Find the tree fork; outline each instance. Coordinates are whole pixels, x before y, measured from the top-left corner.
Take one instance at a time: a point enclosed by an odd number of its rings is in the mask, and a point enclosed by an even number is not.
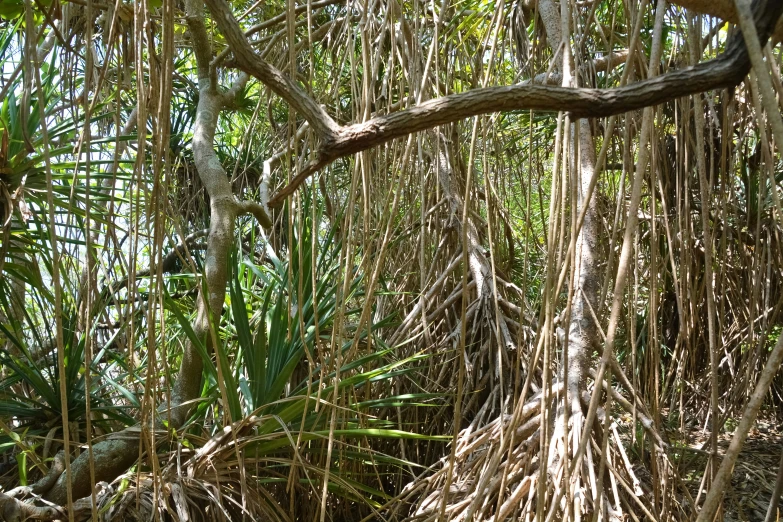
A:
[[[604,116],[653,105],[690,94],[720,87],[732,87],[742,80],[751,66],[741,37],[735,37],[720,57],[694,67],[628,86],[614,89],[577,89],[530,85],[488,88],[436,99],[391,115],[378,117],[364,123],[340,127],[314,102],[281,73],[265,68],[261,79],[304,114],[321,139],[319,166],[323,166],[337,158],[367,149],[395,138],[474,115],[507,110],[532,109],[550,111],[569,110],[576,116]],[[210,281],[221,280],[221,258],[214,256],[214,264],[210,265],[211,254],[217,254],[231,243],[234,219],[239,212],[247,211],[245,203],[237,202],[233,195],[222,198],[215,194],[212,211],[220,223],[211,223],[207,271],[210,304],[223,305],[225,282],[219,292],[221,299],[212,294]],[[258,77],[260,68],[257,55],[237,57],[237,47],[248,43],[243,34],[241,42],[230,39],[225,28],[233,24],[239,27],[228,7],[222,0],[206,0],[218,24],[228,40],[239,67]],[[124,439],[116,437],[94,445],[96,456],[105,448],[107,457],[101,457],[101,461],[111,461],[110,455],[119,455],[118,463],[128,463],[115,468],[96,462],[96,472],[100,468],[113,478],[130,466],[137,458],[138,438],[124,450]],[[754,3],[754,17],[762,45],[766,42],[783,8],[782,2],[760,0]],[[183,421],[189,406],[176,403],[190,394],[192,387],[179,384],[180,379],[194,375],[193,369],[198,365],[200,381],[200,360],[189,367],[181,368],[177,386],[181,388],[170,405],[172,418],[181,416]],[[209,118],[213,125],[217,120],[217,112],[199,110],[197,118]],[[210,92],[205,98],[223,98],[211,81],[211,85],[203,92]],[[62,490],[62,476],[48,497],[56,499]],[[204,53],[198,48],[200,84]],[[205,324],[206,314],[199,313],[197,324]],[[205,165],[209,171],[217,165],[210,158]],[[209,327],[207,322],[206,327],[198,332],[205,334]],[[213,77],[208,70],[204,81]],[[190,15],[188,23],[199,19]],[[86,453],[74,462],[74,472],[78,462]],[[209,192],[209,183],[205,178],[204,183]],[[199,168],[202,178],[207,175]]]
[[[295,83],[254,51],[225,0],[204,0],[234,55],[232,64],[259,80],[295,108],[309,123],[321,141],[317,151],[317,158],[281,192],[288,196],[311,175],[336,159],[368,149],[394,139],[473,116],[497,112],[519,110],[534,110],[550,112],[570,112],[573,118],[605,117],[653,106],[686,96],[720,88],[732,88],[739,84],[750,70],[751,62],[741,34],[734,35],[721,55],[707,62],[621,87],[608,89],[572,88],[525,84],[480,88],[427,101],[406,110],[376,117],[362,123],[340,126],[311,98]],[[783,10],[781,1],[756,0],[753,5],[754,20],[762,47],[767,42]],[[283,197],[271,197],[270,205],[281,205]]]
[[[257,203],[237,200],[233,194],[227,175],[215,153],[213,143],[219,113],[236,95],[248,78],[243,74],[227,92],[220,92],[210,68],[211,50],[203,19],[203,10],[198,0],[188,0],[186,5],[187,19],[197,58],[200,94],[194,128],[193,151],[197,171],[210,197],[210,224],[208,236],[205,272],[207,297],[199,291],[197,315],[193,330],[206,346],[211,346],[209,310],[222,310],[225,299],[225,291],[228,275],[227,262],[234,235],[233,227],[237,216],[244,213],[252,213],[264,227],[268,227],[272,223],[265,209]],[[200,392],[203,362],[194,345],[187,343],[183,354],[180,368],[172,390],[170,403],[161,406],[151,428],[163,426],[161,420],[166,419],[169,427],[178,428],[184,424]],[[110,481],[125,472],[138,459],[139,439],[137,429],[123,431],[93,446],[96,482]],[[89,495],[91,490],[89,452],[84,452],[73,462],[70,484],[63,473],[44,498],[59,506],[65,503],[69,487],[76,499]]]

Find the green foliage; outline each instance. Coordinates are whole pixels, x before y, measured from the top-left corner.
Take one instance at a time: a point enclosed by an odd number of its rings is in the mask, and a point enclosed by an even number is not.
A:
[[[343,325],[357,321],[360,309],[351,305],[365,299],[363,274],[357,269],[351,271],[347,295],[341,295],[343,284],[340,262],[341,243],[334,227],[324,228],[320,206],[313,214],[309,197],[304,197],[303,210],[295,215],[288,259],[283,260],[264,242],[264,262],[259,264],[236,247],[230,257],[231,275],[227,299],[230,312],[212,326],[221,334],[212,356],[190,328],[191,321],[172,298],[167,298],[167,307],[176,319],[176,324],[196,346],[205,363],[204,395],[181,439],[188,446],[190,434],[211,411],[218,420],[254,419],[252,433],[241,443],[248,462],[259,462],[257,483],[262,489],[286,483],[291,466],[305,466],[306,476],[299,479],[299,486],[315,488],[321,485],[323,464],[306,464],[326,459],[326,443],[332,436],[341,449],[333,453],[327,491],[336,496],[376,505],[390,497],[380,489],[368,486],[365,475],[368,464],[382,466],[373,473],[385,473],[383,469],[410,469],[415,463],[371,450],[368,440],[442,440],[399,429],[396,423],[386,419],[383,411],[393,408],[439,403],[443,395],[435,393],[384,394],[391,381],[420,370],[427,356],[418,354],[399,360],[375,333],[389,323],[389,318],[374,322],[363,332],[343,326],[344,338],[337,344],[331,343],[341,320]],[[363,347],[371,337],[373,349],[362,351],[357,357],[347,357],[356,340]],[[330,429],[331,409],[340,404],[338,429]],[[211,429],[215,436],[225,433],[228,425],[218,423]],[[228,452],[220,459],[233,461],[234,453]],[[252,234],[248,243],[256,244]]]
[[[0,352],[0,363],[7,373],[0,382],[0,417],[13,419],[20,427],[29,428],[28,435],[44,435],[53,427],[60,423],[62,416],[60,376],[58,369],[56,342],[54,338],[37,336],[29,340],[17,335],[5,325],[0,324],[0,331],[15,348],[15,352]],[[93,359],[90,371],[91,387],[88,395],[86,387],[84,360],[85,336],[76,332],[77,313],[70,307],[63,316],[63,355],[65,371],[64,389],[69,421],[84,429],[87,397],[89,394],[91,409],[96,415],[92,423],[110,431],[133,423],[134,419],[127,409],[115,403],[116,396],[120,395],[133,407],[140,406],[137,397],[120,383],[128,377],[132,377],[123,358],[106,346],[99,349]],[[46,324],[44,330],[51,332],[55,330],[53,324]],[[31,349],[31,343],[38,344]]]
[[[41,90],[35,89],[26,97],[18,93],[23,88],[20,76],[8,88],[8,94],[0,105],[0,187],[14,198],[0,199],[0,218],[14,217],[15,227],[8,240],[0,234],[0,252],[13,260],[36,255],[42,260],[48,274],[52,274],[52,257],[48,207],[47,167],[52,172],[52,196],[58,241],[82,246],[86,233],[86,202],[90,200],[90,218],[93,226],[108,223],[110,219],[105,205],[108,198],[101,195],[99,185],[109,174],[103,171],[113,160],[97,159],[106,146],[114,143],[116,138],[94,139],[82,152],[94,156],[88,169],[85,161],[74,156],[73,140],[78,139],[85,122],[83,112],[79,117],[63,119],[57,117],[58,109],[66,98],[66,93],[61,92],[61,79],[54,54],[49,62],[40,65]],[[12,261],[4,264],[0,262],[4,277],[0,279],[0,295],[12,295],[11,284],[17,280],[44,290],[40,270]],[[104,111],[106,105],[99,104],[89,121],[92,125],[106,124],[114,114]],[[0,57],[8,50],[18,25],[0,34]],[[130,178],[121,171],[112,175],[121,183]],[[112,204],[120,204],[124,201],[121,193],[114,194]],[[45,120],[47,127],[45,134],[42,125]],[[42,104],[45,110],[42,116],[40,109]]]
[[[7,20],[14,20],[18,18],[22,18],[25,11],[25,4],[24,0],[3,0],[0,4],[0,19]],[[41,8],[50,8],[53,0],[38,0],[32,4],[34,19],[36,23],[40,23],[43,19],[43,15],[40,11]]]
[[[248,412],[279,399],[294,370],[307,354],[308,361],[316,357],[315,348],[316,334],[319,330],[322,335],[332,327],[338,308],[338,294],[341,280],[338,259],[340,245],[335,239],[333,227],[324,237],[317,237],[311,218],[306,217],[301,228],[295,227],[294,242],[291,246],[290,257],[295,262],[281,260],[268,248],[267,257],[273,267],[259,266],[246,259],[240,264],[234,262],[235,272],[230,291],[232,307],[246,378],[242,380]],[[352,278],[348,295],[342,297],[347,301],[360,296],[362,276],[357,274]],[[257,324],[252,332],[246,313],[247,304],[253,309],[260,307],[260,313],[250,318]],[[246,305],[243,288],[252,289],[258,281],[264,289],[257,293],[249,292]],[[313,252],[314,242],[320,248]]]

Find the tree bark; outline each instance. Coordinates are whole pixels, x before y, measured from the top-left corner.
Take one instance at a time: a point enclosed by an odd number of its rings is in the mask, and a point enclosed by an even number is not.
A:
[[[599,342],[598,327],[589,309],[598,309],[600,296],[601,278],[598,255],[599,247],[599,220],[595,195],[588,200],[586,198],[592,176],[596,168],[595,144],[588,120],[582,118],[575,126],[574,144],[579,143],[578,159],[579,167],[576,182],[577,195],[576,210],[577,215],[587,206],[584,220],[575,245],[574,288],[568,339],[568,372],[566,378],[568,395],[572,404],[572,411],[578,411],[581,403],[580,399],[584,386],[592,350]]]
[[[210,73],[211,48],[203,19],[203,7],[198,0],[188,0],[186,6],[187,18],[197,60],[199,80],[199,95],[192,146],[196,168],[210,199],[210,219],[205,268],[207,295],[200,291],[197,301],[197,315],[193,328],[198,339],[206,346],[210,346],[210,311],[219,318],[223,307],[228,276],[228,255],[234,239],[234,223],[238,213],[251,212],[267,227],[271,222],[264,210],[252,202],[238,202],[234,196],[226,173],[215,152],[213,144],[219,113],[244,85],[248,78],[242,75],[231,89],[224,93],[218,91],[215,78]],[[203,362],[193,342],[187,342],[183,353],[181,365],[172,389],[170,403],[162,405],[151,429],[163,427],[162,420],[166,420],[168,427],[176,429],[184,424],[201,390]],[[111,481],[129,468],[138,459],[140,442],[137,429],[121,432],[93,446],[96,481]],[[71,484],[67,483],[64,473],[46,496],[50,502],[61,505],[66,501],[67,487],[71,487],[74,498],[84,497],[90,493],[92,486],[90,478],[89,452],[84,452],[72,463]]]
[[[710,61],[624,86],[610,89],[599,89],[556,87],[526,83],[508,86],[480,88],[427,101],[405,110],[373,118],[365,122],[341,127],[298,85],[256,53],[244,34],[225,0],[205,0],[216,22],[234,55],[232,64],[258,79],[287,102],[309,122],[321,141],[315,161],[281,190],[281,194],[289,195],[311,175],[338,158],[353,154],[410,134],[474,116],[496,112],[517,110],[560,111],[571,112],[572,118],[605,117],[660,104],[677,98],[725,87],[732,88],[740,83],[750,69],[750,60],[741,35],[732,38],[723,54]],[[770,0],[757,0],[754,4],[754,18],[762,47],[766,42],[780,17],[783,3]],[[283,198],[276,195],[270,199],[270,205],[282,205]]]
[[[484,88],[431,100],[412,108],[342,128],[294,82],[266,62],[254,52],[224,0],[205,0],[233,52],[236,65],[261,80],[306,118],[321,140],[319,167],[337,158],[370,148],[395,138],[472,116],[500,111],[527,109],[550,111],[571,111],[574,117],[606,116],[657,104],[683,96],[721,87],[732,87],[743,79],[751,65],[742,38],[734,38],[721,57],[692,67],[616,89],[590,89],[527,85]],[[209,310],[218,315],[223,307],[227,277],[227,255],[233,241],[233,225],[238,213],[251,211],[266,223],[265,209],[249,202],[238,202],[232,193],[226,174],[214,152],[213,140],[219,112],[237,89],[221,94],[211,67],[212,51],[203,21],[203,9],[198,0],[187,0],[187,18],[198,62],[200,96],[194,132],[193,151],[197,169],[211,200],[211,217],[205,274],[208,296],[200,295],[194,329],[199,339],[208,344],[210,326]],[[161,413],[174,428],[182,425],[200,391],[202,362],[194,346],[188,344],[183,355],[182,365],[172,390],[171,402],[163,406]],[[139,439],[136,431],[123,433],[94,445],[96,480],[111,480],[128,468],[137,459]],[[46,498],[63,505],[69,485],[77,497],[88,495],[90,490],[88,451],[73,462],[72,484],[67,484],[63,474]],[[757,1],[754,5],[755,20],[762,45],[766,42],[783,8],[781,1]],[[586,216],[580,264],[595,237]],[[585,379],[578,353],[584,353],[584,348],[574,348],[574,383]],[[592,274],[579,268],[577,282],[583,286],[582,294],[589,296]],[[589,337],[588,326],[580,321],[571,323],[569,335]],[[579,136],[586,135],[588,140],[579,150],[592,151],[592,139],[580,126]],[[589,166],[590,158],[580,158],[582,169]],[[618,276],[617,286],[624,284],[624,277]],[[585,267],[594,268],[595,263],[585,263]],[[581,180],[580,192],[587,187]],[[585,317],[577,308],[575,315]],[[770,361],[781,351],[777,348]],[[598,377],[601,381],[604,363]]]
[[[696,13],[710,15],[735,24],[739,23],[739,16],[737,12],[734,0],[674,0],[670,3],[683,7]],[[778,20],[774,28],[772,35],[775,41],[779,41],[783,40],[783,20]]]

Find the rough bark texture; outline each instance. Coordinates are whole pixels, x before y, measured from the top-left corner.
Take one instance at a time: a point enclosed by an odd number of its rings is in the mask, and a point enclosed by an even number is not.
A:
[[[139,445],[140,440],[137,433],[131,439],[131,434],[120,433],[117,437],[103,441],[93,446],[93,453],[95,461],[95,482],[105,481],[109,482],[128,470],[138,457]],[[73,498],[81,498],[89,495],[93,485],[90,478],[89,452],[85,451],[71,464],[71,487]],[[65,505],[67,500],[67,492],[68,484],[65,473],[62,473],[54,486],[45,497],[50,502],[57,505]]]
[[[209,66],[212,53],[203,20],[203,8],[198,0],[188,0],[187,5],[187,18],[197,60],[199,76],[199,100],[194,128],[193,147],[194,161],[201,180],[210,198],[210,221],[205,268],[207,296],[199,294],[197,316],[194,326],[194,331],[203,344],[210,345],[210,310],[218,317],[223,309],[228,275],[228,255],[234,239],[234,222],[238,213],[250,212],[257,216],[264,226],[271,223],[263,209],[253,202],[238,202],[234,196],[226,173],[216,155],[213,144],[219,113],[248,79],[242,76],[232,90],[224,93],[218,91]],[[171,402],[160,407],[160,419],[155,420],[156,427],[164,418],[173,429],[182,426],[200,394],[203,362],[196,347],[190,342],[185,345],[180,368],[171,392]],[[126,431],[93,446],[96,481],[110,481],[126,471],[138,458],[140,441],[137,430]],[[72,463],[70,484],[74,498],[85,497],[91,490],[89,452],[84,452]],[[61,505],[66,502],[68,484],[64,473],[46,496],[49,501]]]
[[[406,110],[376,117],[368,121],[341,127],[295,83],[256,54],[241,29],[225,0],[205,0],[234,55],[234,64],[249,75],[254,76],[289,103],[308,121],[320,138],[319,159],[283,189],[289,195],[312,174],[335,159],[368,149],[396,138],[477,115],[511,110],[568,111],[574,118],[604,117],[656,105],[678,98],[719,88],[733,87],[740,83],[750,69],[750,61],[741,35],[732,39],[724,53],[715,59],[626,86],[609,89],[572,88],[525,84],[482,88],[426,101]],[[761,45],[765,44],[779,19],[783,3],[778,1],[757,1],[754,5],[754,19],[758,28]],[[269,201],[280,203],[276,196]]]
[[[578,408],[592,349],[599,342],[598,329],[589,307],[597,308],[601,284],[598,259],[599,243],[599,220],[595,196],[586,202],[586,194],[596,167],[595,146],[588,121],[583,119],[578,124],[579,158],[580,170],[577,182],[577,214],[587,205],[588,209],[575,245],[575,269],[574,293],[569,330],[569,343],[568,348],[569,360],[568,373],[566,377],[568,392],[573,404],[572,408]]]

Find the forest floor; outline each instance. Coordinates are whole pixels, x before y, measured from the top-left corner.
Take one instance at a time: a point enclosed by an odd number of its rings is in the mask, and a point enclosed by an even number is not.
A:
[[[783,447],[783,423],[768,414],[758,419],[750,432],[736,463],[730,486],[727,490],[724,502],[724,521],[729,522],[763,522],[774,490]],[[696,498],[700,486],[704,488],[702,484],[703,473],[707,459],[707,453],[691,453],[686,451],[680,464],[680,475],[686,483],[692,495]],[[680,443],[697,450],[708,447],[709,433],[698,428],[687,433]],[[726,422],[726,430],[718,436],[719,453],[722,459],[732,439],[734,422]],[[780,506],[777,520],[783,521],[783,506]],[[703,501],[704,491],[699,501]]]
[[[783,447],[783,424],[776,424],[774,420],[759,420],[751,431],[736,464],[732,477],[731,485],[727,492],[724,505],[726,510],[725,521],[756,521],[763,522],[774,490]],[[733,434],[724,432],[719,438],[719,446],[721,455],[725,453]],[[783,520],[783,514],[779,503],[777,520]]]
[[[727,490],[724,502],[724,522],[763,522],[774,488],[783,449],[783,422],[768,411],[761,415],[751,430],[737,461],[730,486]],[[708,458],[709,433],[700,426],[686,426],[684,430],[666,430],[670,441],[678,473],[694,499],[700,504],[704,501],[705,487],[702,481]],[[645,494],[650,495],[654,486],[647,468],[640,463],[640,457],[648,461],[649,454],[640,455],[639,449],[648,444],[632,440],[630,427],[634,424],[630,415],[620,413],[617,417],[617,428],[630,461],[636,463],[632,468]],[[17,462],[6,453],[0,460],[0,487],[8,489],[18,484]],[[720,458],[724,455],[731,441],[736,421],[729,418],[723,432],[718,436]],[[783,497],[780,505],[776,522],[783,522]],[[703,491],[697,500],[700,486]]]

